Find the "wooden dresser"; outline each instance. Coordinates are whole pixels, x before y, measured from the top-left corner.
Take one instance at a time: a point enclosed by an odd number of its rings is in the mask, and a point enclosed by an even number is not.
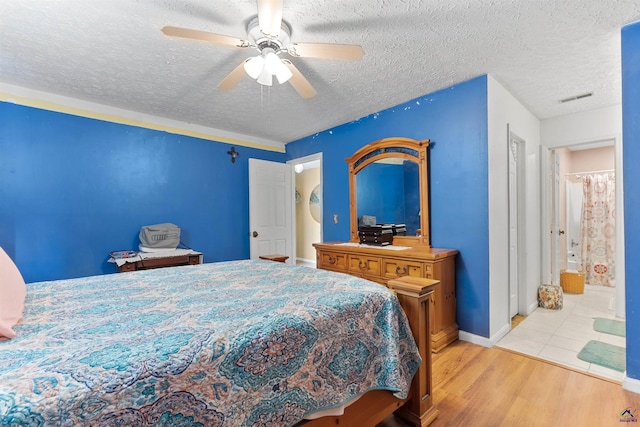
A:
[[[458,326],[456,322],[455,258],[459,251],[450,249],[439,249],[419,246],[402,249],[392,246],[383,247],[365,246],[354,243],[334,242],[313,244],[317,252],[317,268],[340,272],[364,278],[387,286],[387,281],[405,276],[439,280],[440,284],[431,296],[430,322],[432,351],[436,353],[458,338]]]

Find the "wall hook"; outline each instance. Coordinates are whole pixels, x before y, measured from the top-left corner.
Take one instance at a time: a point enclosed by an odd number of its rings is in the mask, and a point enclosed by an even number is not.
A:
[[[226,152],[231,156],[231,159],[232,163],[235,163],[236,157],[239,156],[239,151],[238,153],[235,149],[235,147],[232,147],[230,151]]]

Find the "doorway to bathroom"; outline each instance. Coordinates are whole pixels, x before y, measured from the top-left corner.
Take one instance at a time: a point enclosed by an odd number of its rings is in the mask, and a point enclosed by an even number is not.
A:
[[[315,248],[311,245],[322,241],[322,221],[323,215],[322,202],[323,198],[322,189],[322,152],[311,155],[287,161],[294,169],[295,199],[295,264],[311,267],[316,267],[316,261]]]
[[[595,347],[604,349],[606,355],[613,354],[609,349],[616,349],[615,358],[624,357],[626,339],[623,335],[600,330],[597,326],[604,321],[624,328],[624,267],[623,229],[622,180],[616,180],[616,170],[622,170],[622,150],[618,138],[585,142],[572,146],[541,150],[543,201],[543,223],[547,224],[543,234],[543,283],[560,285],[560,272],[584,274],[580,293],[564,292],[562,309],[556,310],[537,308],[498,342],[497,346],[530,355],[618,381],[624,381],[624,366],[612,368],[604,365],[612,361],[598,355],[598,363],[583,357]]]
[[[583,274],[586,284],[615,288],[616,282],[616,198],[615,155],[614,140],[583,146],[574,146],[554,149],[557,164],[556,199],[558,214],[558,233],[554,238],[554,242],[558,249],[556,263],[560,273]]]

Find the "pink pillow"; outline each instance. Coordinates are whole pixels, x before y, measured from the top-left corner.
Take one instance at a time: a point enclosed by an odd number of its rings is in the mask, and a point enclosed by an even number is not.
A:
[[[26,287],[22,276],[14,263],[0,246],[0,337],[12,338],[16,336],[15,332],[12,328],[22,318],[26,294]]]

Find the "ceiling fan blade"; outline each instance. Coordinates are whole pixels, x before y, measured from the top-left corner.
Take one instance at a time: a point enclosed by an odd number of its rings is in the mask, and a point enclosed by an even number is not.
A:
[[[214,44],[227,46],[244,48],[250,46],[249,42],[245,40],[229,36],[203,31],[171,26],[165,26],[160,30],[167,36],[179,37],[209,42]]]
[[[259,28],[266,35],[276,37],[280,34],[282,21],[283,0],[257,0]]]
[[[360,60],[364,55],[364,51],[362,47],[358,45],[335,44],[327,43],[292,43],[287,50],[292,56],[301,57],[323,58],[330,59],[339,59]]]
[[[232,71],[218,84],[218,88],[223,91],[228,91],[235,87],[244,76],[246,73],[244,68],[245,60]]]
[[[283,59],[282,61],[289,69],[293,75],[288,81],[302,98],[308,99],[314,97],[317,93],[315,89],[314,89],[309,82],[295,66],[289,60]]]

